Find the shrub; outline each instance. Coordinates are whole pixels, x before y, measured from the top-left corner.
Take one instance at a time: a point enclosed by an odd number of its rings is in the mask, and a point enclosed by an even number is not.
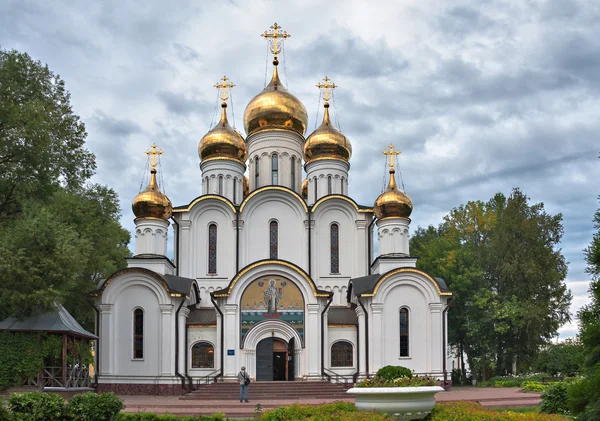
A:
[[[549,385],[553,384],[554,383],[544,384],[539,382],[531,381],[526,381],[522,383],[521,387],[523,392],[535,392],[540,393],[546,390]]]
[[[440,384],[440,381],[434,378],[417,376],[411,377],[400,377],[393,380],[387,380],[376,375],[374,378],[365,380],[357,383],[356,387],[368,388],[379,387],[408,387],[431,386],[435,386]]]
[[[390,421],[389,417],[383,414],[366,411],[358,411],[353,404],[345,402],[336,402],[334,403],[316,406],[302,405],[295,405],[277,408],[266,412],[258,419],[261,421],[301,421],[307,420],[322,421]]]
[[[112,392],[110,393],[97,394],[93,392],[76,395],[70,400],[68,406],[75,420],[80,421],[110,421],[114,419],[124,407],[122,399]]]
[[[567,385],[563,383],[556,383],[549,386],[541,395],[542,401],[540,404],[540,411],[545,413],[558,414],[567,414],[569,411],[568,406]]]
[[[29,392],[27,393],[15,393],[10,396],[8,400],[8,408],[15,416],[13,417],[17,419],[21,418],[30,421],[46,421],[51,420],[56,421],[69,420],[68,411],[63,398],[57,394],[37,392]]]
[[[575,415],[577,415],[577,419],[586,421],[591,420],[596,420],[600,419],[600,405],[598,404],[600,401],[600,368],[596,372],[585,378],[579,379],[568,384],[567,391],[570,411]]]
[[[464,401],[445,404],[435,406],[431,414],[431,421],[478,421],[482,420],[489,421],[568,421],[567,417],[561,415],[551,414],[543,414],[536,412],[527,412],[521,413],[509,411],[503,411],[501,412],[486,408],[477,403]]]
[[[377,376],[385,380],[393,380],[402,377],[412,377],[412,373],[410,369],[402,366],[392,366],[388,365],[388,366],[383,367],[377,371],[376,376]]]

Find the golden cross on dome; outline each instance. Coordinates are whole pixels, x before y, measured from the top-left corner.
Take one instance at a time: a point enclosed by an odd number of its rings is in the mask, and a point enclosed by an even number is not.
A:
[[[224,77],[216,84],[213,86],[216,88],[220,91],[220,97],[223,102],[227,101],[229,97],[229,92],[232,88],[236,86],[236,85],[231,82],[226,76],[222,76]]]
[[[327,102],[331,99],[331,91],[339,86],[335,85],[335,83],[331,82],[331,80],[326,76],[323,80],[324,83],[320,82],[315,86],[322,90],[322,96],[324,101]]]
[[[164,152],[155,145],[157,144],[153,144],[150,149],[150,150],[146,151],[145,153],[150,156],[150,165],[152,170],[155,170],[158,164],[157,160],[158,156],[162,155]]]
[[[395,158],[396,156],[401,154],[401,152],[395,149],[395,147],[391,144],[390,144],[387,150],[384,151],[383,154],[388,157],[388,166],[392,169],[394,168],[395,164]]]
[[[277,56],[281,52],[281,48],[284,40],[291,36],[285,31],[281,31],[281,27],[275,22],[274,25],[270,27],[270,29],[265,31],[261,36],[266,39],[269,43],[271,53]]]

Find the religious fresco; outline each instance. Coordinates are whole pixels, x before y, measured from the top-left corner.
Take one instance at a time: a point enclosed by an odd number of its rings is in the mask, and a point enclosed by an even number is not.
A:
[[[241,331],[242,341],[249,330],[256,324],[266,320],[279,320],[289,324],[298,331],[300,337],[304,340],[304,300],[301,292],[297,286],[292,282],[282,277],[266,276],[253,281],[246,289],[243,294],[241,300]]]

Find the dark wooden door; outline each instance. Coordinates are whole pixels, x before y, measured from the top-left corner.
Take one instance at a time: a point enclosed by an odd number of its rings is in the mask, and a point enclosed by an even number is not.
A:
[[[273,381],[273,338],[266,338],[257,343],[256,354],[256,377],[257,381]]]
[[[291,338],[288,344],[288,353],[287,351],[288,359],[288,365],[287,369],[288,373],[288,380],[291,381],[295,381],[295,339]]]

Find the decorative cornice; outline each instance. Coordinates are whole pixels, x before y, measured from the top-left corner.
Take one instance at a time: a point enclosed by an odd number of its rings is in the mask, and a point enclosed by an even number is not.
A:
[[[404,268],[395,269],[388,272],[381,277],[377,282],[374,288],[372,293],[364,293],[359,296],[364,297],[373,297],[376,295],[379,288],[382,284],[384,282],[391,277],[403,273],[414,273],[422,276],[431,281],[440,296],[453,296],[452,292],[442,292],[438,284],[433,277],[425,272],[415,268],[408,268],[404,267]]]
[[[130,273],[141,273],[146,275],[154,279],[160,283],[170,297],[183,297],[184,294],[171,290],[165,280],[158,274],[148,269],[137,267],[133,267],[129,268],[122,269],[110,275],[102,284],[99,288],[93,291],[89,292],[89,295],[95,297],[101,296],[103,292],[110,283],[116,278],[122,275]]]
[[[268,191],[281,191],[290,194],[297,199],[306,212],[308,212],[308,208],[303,198],[296,192],[288,188],[280,186],[276,186],[265,186],[255,190],[250,193],[244,200],[241,204],[239,209],[240,213],[243,212],[244,207],[245,207],[250,199],[255,196],[263,192]]]
[[[332,195],[328,195],[321,198],[312,206],[313,213],[319,205],[324,202],[328,200],[339,199],[343,200],[351,204],[355,208],[357,212],[362,213],[373,213],[373,208],[369,208],[363,209],[359,208],[358,204],[352,199],[348,197],[343,195],[334,194]]]
[[[193,206],[202,201],[206,200],[215,199],[220,201],[226,204],[232,211],[234,214],[236,211],[236,209],[232,202],[226,198],[219,195],[209,194],[200,196],[192,201],[189,205],[177,207],[173,209],[173,213],[189,212]]]

